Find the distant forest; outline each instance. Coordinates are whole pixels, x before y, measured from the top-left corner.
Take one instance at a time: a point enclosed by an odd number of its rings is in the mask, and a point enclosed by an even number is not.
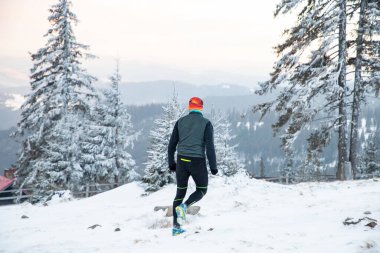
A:
[[[264,168],[264,176],[270,177],[274,177],[278,176],[286,160],[285,155],[280,146],[281,142],[278,136],[274,136],[270,125],[277,119],[275,114],[270,115],[260,122],[258,114],[253,114],[249,107],[245,110],[241,110],[233,109],[226,112],[231,123],[232,128],[232,132],[236,137],[233,144],[237,145],[237,150],[246,169],[254,176],[261,176],[263,166]],[[151,104],[139,106],[128,106],[128,111],[131,115],[134,129],[141,132],[138,139],[130,151],[137,164],[139,174],[143,172],[147,156],[146,151],[149,145],[149,133],[152,128],[154,119],[160,117],[162,113],[162,104]],[[16,153],[19,148],[19,143],[9,136],[13,129],[0,131],[0,172],[9,167],[16,162],[17,157]],[[378,126],[380,122],[380,107],[377,106],[363,109],[363,123],[366,123],[364,131],[361,132],[360,141],[360,152],[359,156],[364,153],[363,149],[366,138],[370,130],[371,125],[375,126],[379,132]],[[336,143],[331,142],[326,148],[323,153],[324,164],[326,169],[325,174],[334,175],[337,155]],[[307,144],[305,139],[309,133],[305,130],[299,137],[295,143],[295,156],[294,167],[298,166],[305,161]],[[377,145],[380,149],[380,138],[377,138]],[[210,117],[206,113],[204,117]]]
[[[260,167],[264,166],[264,176],[278,176],[286,160],[285,154],[280,148],[281,143],[278,136],[274,136],[271,127],[276,118],[275,114],[270,115],[260,122],[258,114],[254,114],[248,107],[245,111],[233,109],[226,112],[231,123],[232,128],[232,132],[236,137],[233,144],[237,145],[237,150],[247,170],[254,176],[260,176],[262,172]],[[154,119],[158,117],[162,114],[162,105],[158,104],[141,106],[129,106],[129,113],[131,114],[133,124],[136,130],[140,130],[141,134],[131,153],[136,161],[140,171],[142,173],[146,159],[146,150],[149,144],[148,136],[153,124]],[[371,126],[378,127],[380,116],[380,107],[372,107],[363,109],[363,123],[366,123],[365,128],[361,133],[360,140],[360,154],[362,154],[364,145],[370,131]],[[326,169],[325,174],[334,175],[337,155],[336,143],[332,142],[326,147],[322,155]],[[304,131],[299,137],[295,143],[295,156],[294,167],[298,166],[305,161],[307,145],[306,139],[308,132]],[[377,144],[380,148],[380,137]],[[210,117],[206,113],[204,117]],[[334,140],[337,138],[330,138]]]

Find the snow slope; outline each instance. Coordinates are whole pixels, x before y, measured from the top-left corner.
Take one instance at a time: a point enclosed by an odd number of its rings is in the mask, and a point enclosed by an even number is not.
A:
[[[372,229],[361,224],[348,226],[341,224],[346,217],[359,218],[367,216],[380,220],[380,182],[372,180],[325,183],[307,183],[289,186],[264,182],[247,178],[239,175],[227,181],[220,177],[211,177],[208,194],[198,203],[201,207],[200,215],[190,216],[185,228],[189,231],[184,235],[171,237],[171,218],[166,218],[163,212],[153,212],[153,206],[170,204],[175,194],[175,186],[172,185],[148,196],[141,196],[144,190],[135,182],[90,198],[63,202],[52,201],[48,206],[34,206],[27,204],[0,207],[0,252],[41,253],[45,252],[60,253],[75,252],[82,253],[107,252],[157,253],[166,252],[196,253],[209,252],[302,252],[308,253],[324,252],[380,252],[380,225]],[[87,228],[96,224],[102,225],[92,230]],[[30,219],[21,219],[21,215],[27,215]],[[194,191],[193,181],[189,190]],[[362,214],[366,211],[371,211],[369,215]],[[120,232],[115,232],[115,228],[121,228]]]

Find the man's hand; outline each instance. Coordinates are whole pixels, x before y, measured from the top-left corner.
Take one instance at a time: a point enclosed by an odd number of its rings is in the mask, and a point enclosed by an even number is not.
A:
[[[170,165],[169,168],[171,172],[175,172],[176,170],[176,163],[174,163]]]
[[[218,172],[218,170],[216,169],[211,169],[211,171],[212,175],[216,175]]]

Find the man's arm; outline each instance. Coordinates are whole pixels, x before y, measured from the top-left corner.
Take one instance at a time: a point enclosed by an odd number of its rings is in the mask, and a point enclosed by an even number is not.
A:
[[[177,121],[173,129],[173,131],[169,142],[168,149],[168,164],[170,168],[175,164],[175,161],[174,156],[179,139],[178,128],[178,121]]]
[[[217,169],[216,157],[214,144],[213,127],[211,123],[212,122],[208,122],[206,126],[205,133],[205,137],[206,153],[210,168],[211,172],[213,175],[217,174],[218,170]]]

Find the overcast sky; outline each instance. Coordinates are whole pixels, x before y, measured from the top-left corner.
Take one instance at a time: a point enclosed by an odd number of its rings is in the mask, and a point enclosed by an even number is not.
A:
[[[108,77],[114,69],[116,57],[120,59],[123,81],[177,80],[191,83],[204,84],[233,83],[254,86],[256,82],[266,78],[271,70],[275,57],[272,49],[280,40],[282,31],[291,21],[291,17],[273,19],[273,12],[278,0],[102,0],[73,0],[73,9],[81,22],[74,28],[78,41],[91,46],[91,52],[100,58],[84,63],[90,73],[98,77],[101,81]],[[0,0],[0,85],[7,86],[28,85],[29,68],[33,65],[27,52],[35,52],[45,44],[46,40],[43,36],[49,27],[48,20],[48,9],[57,0]]]

